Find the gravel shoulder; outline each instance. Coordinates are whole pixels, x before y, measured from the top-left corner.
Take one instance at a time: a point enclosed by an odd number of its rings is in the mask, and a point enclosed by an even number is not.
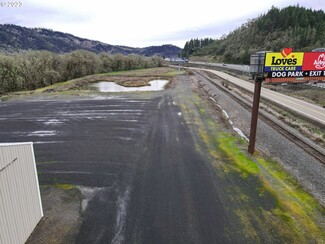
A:
[[[304,152],[303,150],[287,139],[282,136],[277,132],[261,120],[259,120],[258,125],[256,143],[257,149],[279,162],[286,170],[292,174],[295,178],[306,190],[314,195],[320,202],[325,207],[325,167],[312,157]],[[208,92],[209,96],[213,97],[217,104],[221,106],[227,113],[231,121],[249,138],[250,119],[251,113],[226,96],[208,82],[204,81],[200,81],[206,91]],[[220,83],[217,79],[213,80]]]
[[[37,243],[41,244],[56,243],[70,243],[74,242],[82,222],[81,213],[81,202],[83,197],[80,191],[76,188],[72,188],[62,185],[58,186],[41,186],[41,193],[44,215],[44,216],[26,243],[31,244]]]

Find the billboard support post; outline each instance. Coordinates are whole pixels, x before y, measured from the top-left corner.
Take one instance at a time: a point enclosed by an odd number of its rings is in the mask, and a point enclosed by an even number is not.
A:
[[[263,79],[264,78],[256,74],[255,79],[255,84],[254,93],[253,104],[251,120],[251,124],[249,141],[248,152],[253,155],[255,148],[256,132],[257,128],[258,114],[260,97],[261,89]]]

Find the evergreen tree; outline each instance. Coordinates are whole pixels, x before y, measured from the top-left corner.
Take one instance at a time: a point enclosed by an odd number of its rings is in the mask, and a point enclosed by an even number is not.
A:
[[[217,40],[209,40],[201,39],[198,45],[198,39],[192,39],[185,44],[182,55],[187,57],[191,55],[201,56],[208,55],[214,57],[216,60],[231,63],[249,63],[249,57],[253,52],[264,50],[279,51],[285,47],[291,47],[296,51],[310,51],[315,48],[320,47],[325,47],[325,14],[323,10],[315,11],[298,6],[291,6],[281,9],[277,8],[273,6],[267,13],[262,15],[255,19],[248,21],[240,27],[231,32],[227,35]]]

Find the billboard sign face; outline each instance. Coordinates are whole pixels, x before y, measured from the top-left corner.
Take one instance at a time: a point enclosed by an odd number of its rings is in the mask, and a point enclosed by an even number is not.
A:
[[[320,77],[325,76],[325,52],[305,52],[307,53],[299,52],[292,52],[292,48],[285,48],[279,53],[266,53],[264,69],[266,79],[267,78],[291,78],[314,77]]]
[[[325,70],[325,54],[324,52],[318,53],[320,52],[308,52],[310,53],[305,53],[304,58],[303,66],[303,70]]]

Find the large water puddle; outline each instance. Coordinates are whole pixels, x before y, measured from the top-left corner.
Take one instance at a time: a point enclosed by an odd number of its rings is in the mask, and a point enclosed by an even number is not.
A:
[[[157,91],[164,90],[164,86],[170,81],[167,80],[153,80],[149,82],[150,86],[134,87],[127,87],[121,86],[113,82],[102,82],[96,83],[91,85],[91,87],[101,92],[125,92],[144,91]]]

